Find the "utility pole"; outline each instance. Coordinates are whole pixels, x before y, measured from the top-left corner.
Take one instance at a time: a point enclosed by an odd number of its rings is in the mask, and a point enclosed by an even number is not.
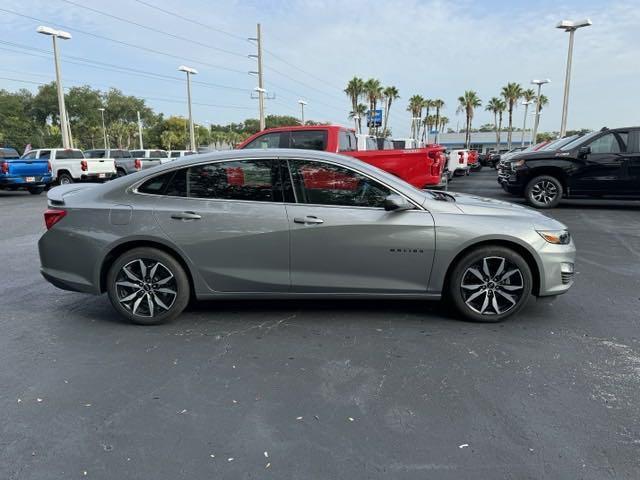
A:
[[[140,113],[138,110],[137,113],[138,126],[139,140],[139,147],[141,151],[143,148],[142,126],[141,120]]]
[[[307,102],[301,99],[297,101],[298,102],[301,108],[301,125],[303,126],[305,125],[304,108],[306,104],[307,106]]]
[[[250,58],[255,58],[257,61],[257,71],[250,71],[249,74],[254,74],[258,76],[258,86],[254,90],[258,93],[259,109],[259,119],[260,131],[264,130],[266,126],[265,121],[265,95],[266,91],[264,87],[263,62],[262,47],[261,26],[259,22],[257,25],[257,36],[254,38],[252,37],[247,40],[256,41],[257,49],[257,54],[251,54],[247,56]]]
[[[71,131],[69,117],[68,112],[65,108],[66,125],[68,138],[68,142],[69,146],[66,148],[70,148],[73,149],[74,147]]]
[[[105,108],[100,108],[97,110],[101,111],[102,124],[103,136],[104,144],[104,148],[105,150],[108,149],[107,142],[106,130],[105,123],[104,114]]]
[[[524,147],[525,143],[525,137],[526,127],[528,108],[530,104],[535,103],[532,101],[523,101],[522,104],[525,108],[524,115],[523,126],[521,140],[521,147]]]
[[[191,75],[197,74],[198,71],[190,67],[182,65],[177,69],[186,73],[187,79],[187,95],[188,105],[189,125],[190,147],[190,151],[197,151],[197,147],[195,141],[195,136],[193,119],[192,114],[191,89]]]
[[[540,107],[541,87],[545,84],[550,83],[551,79],[536,79],[531,81],[531,84],[537,85],[537,94],[535,102],[536,106],[534,126],[531,140],[532,144],[537,144],[537,135],[539,123],[540,111]]]

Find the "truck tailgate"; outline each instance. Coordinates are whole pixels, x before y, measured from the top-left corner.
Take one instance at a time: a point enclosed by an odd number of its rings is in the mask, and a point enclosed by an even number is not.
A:
[[[8,173],[10,175],[27,177],[26,176],[42,177],[49,172],[48,160],[39,160],[35,159],[31,160],[21,159],[13,159],[9,160],[4,160],[8,165],[9,170]]]
[[[100,173],[113,173],[116,171],[115,167],[115,163],[113,159],[84,159],[87,163],[87,172],[85,172],[89,174]]]

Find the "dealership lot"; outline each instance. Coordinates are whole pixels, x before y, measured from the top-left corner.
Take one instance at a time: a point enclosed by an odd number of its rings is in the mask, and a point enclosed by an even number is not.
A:
[[[454,319],[441,305],[393,301],[244,301],[206,302],[191,307],[176,323],[155,327],[137,327],[120,321],[104,296],[96,298],[55,289],[40,277],[36,243],[43,230],[44,196],[0,192],[0,261],[3,285],[0,306],[0,478],[279,478],[629,478],[637,478],[640,468],[640,334],[640,202],[570,201],[548,213],[569,226],[578,247],[576,284],[566,296],[531,303],[515,318],[501,324],[471,324]],[[497,185],[493,169],[454,179],[450,189],[512,201]]]

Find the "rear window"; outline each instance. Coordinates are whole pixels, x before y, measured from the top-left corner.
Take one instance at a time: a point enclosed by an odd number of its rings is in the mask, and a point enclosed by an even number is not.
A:
[[[152,150],[154,151],[150,151],[150,158],[168,158],[167,152],[162,150]]]
[[[378,147],[376,139],[372,137],[367,137],[366,140],[366,146],[367,150],[378,150]]]
[[[20,158],[18,153],[15,149],[7,148],[4,148],[0,149],[0,158],[5,159],[16,159]]]
[[[56,153],[56,159],[81,159],[85,158],[82,151],[80,150],[73,150],[69,149],[67,150],[57,150]]]
[[[339,133],[339,150],[337,150],[341,152],[350,151],[357,151],[357,141],[355,135],[351,132],[342,129]]]
[[[135,150],[137,151],[131,151],[131,156],[135,158],[144,158],[144,151],[140,150]]]
[[[290,137],[289,148],[301,149],[316,150],[322,151],[326,150],[327,140],[327,132],[324,130],[302,130],[300,131],[294,131],[290,132]]]
[[[92,158],[90,159],[97,158],[105,158],[106,151],[102,150],[90,150],[85,152],[85,158]],[[62,158],[59,155],[58,158]]]
[[[274,132],[261,135],[249,143],[243,148],[247,149],[272,148],[279,148],[281,135],[279,132]]]
[[[171,158],[175,158],[180,157],[180,152],[176,151],[174,151],[170,153],[170,156]]]

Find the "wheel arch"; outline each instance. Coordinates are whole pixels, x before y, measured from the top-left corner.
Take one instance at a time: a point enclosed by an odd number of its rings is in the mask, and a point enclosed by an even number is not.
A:
[[[521,244],[515,241],[504,239],[487,239],[467,246],[457,253],[448,266],[445,276],[442,290],[443,294],[447,291],[447,286],[449,285],[451,274],[462,257],[472,251],[483,247],[492,246],[499,246],[512,249],[522,256],[531,270],[533,283],[532,288],[532,292],[535,296],[539,296],[541,279],[541,271],[540,266],[533,253],[527,248]]]
[[[115,260],[121,255],[127,251],[135,248],[146,247],[155,248],[164,252],[170,255],[177,260],[183,268],[189,281],[191,298],[195,298],[195,287],[193,273],[190,267],[185,259],[177,250],[166,244],[161,242],[148,239],[136,239],[119,244],[114,246],[104,257],[101,264],[99,274],[99,281],[100,293],[106,292],[106,280],[108,272]]]
[[[561,183],[565,194],[567,193],[568,181],[568,177],[566,172],[563,168],[559,166],[549,165],[545,165],[534,168],[530,173],[528,177],[527,184],[537,177],[545,175],[554,177],[558,179]]]

